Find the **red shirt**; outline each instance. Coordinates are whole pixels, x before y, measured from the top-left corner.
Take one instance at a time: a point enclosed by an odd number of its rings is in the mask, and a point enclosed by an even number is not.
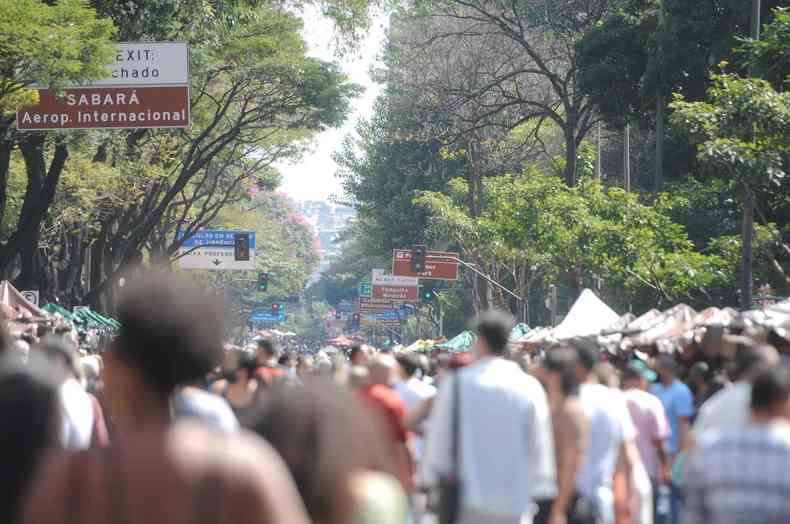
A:
[[[275,383],[278,378],[285,376],[285,371],[281,369],[272,367],[264,366],[260,366],[256,371],[256,377],[262,381],[266,386],[270,386]]]
[[[387,427],[390,432],[399,479],[405,491],[411,493],[414,487],[413,478],[414,466],[407,448],[408,433],[405,426],[406,408],[405,404],[399,395],[390,387],[382,385],[376,385],[362,389],[360,393],[365,402],[375,410],[383,415]]]
[[[361,390],[362,396],[373,406],[383,414],[395,442],[400,442],[405,443],[409,437],[405,426],[406,408],[405,404],[399,395],[390,387],[382,385],[374,385]]]

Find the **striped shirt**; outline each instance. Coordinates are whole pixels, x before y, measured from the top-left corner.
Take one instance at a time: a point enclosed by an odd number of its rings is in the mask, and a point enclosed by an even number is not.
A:
[[[773,424],[753,424],[706,433],[699,441],[699,448],[694,452],[689,461],[686,480],[686,513],[683,524],[763,524],[786,523],[790,518],[790,424],[777,423]]]

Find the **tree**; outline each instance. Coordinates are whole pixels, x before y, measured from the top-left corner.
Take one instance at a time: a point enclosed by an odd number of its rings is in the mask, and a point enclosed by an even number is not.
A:
[[[716,2],[701,2],[693,0],[618,0],[603,21],[591,28],[577,44],[579,73],[578,82],[580,90],[589,96],[597,110],[610,126],[621,128],[628,120],[632,125],[652,130],[651,145],[666,138],[666,145],[650,153],[652,160],[661,162],[644,166],[652,176],[644,178],[660,182],[656,177],[659,165],[672,179],[679,179],[694,170],[694,151],[681,136],[676,136],[671,129],[659,134],[656,128],[661,117],[658,113],[673,93],[680,93],[689,101],[703,100],[709,84],[708,69],[721,61],[734,62],[739,41],[749,35],[751,11],[739,0],[724,0]],[[763,0],[763,9],[766,15],[782,2],[775,0]],[[647,186],[657,191],[660,184]]]
[[[51,203],[68,156],[65,136],[48,137],[42,133],[18,133],[13,129],[14,113],[18,108],[36,101],[37,95],[27,89],[35,85],[58,89],[69,84],[77,84],[97,78],[103,74],[114,52],[110,43],[115,31],[111,22],[98,18],[95,11],[79,0],[64,0],[53,5],[48,5],[37,0],[3,0],[0,4],[0,67],[3,73],[0,82],[0,221],[6,217],[6,205],[9,199],[8,186],[12,152],[18,146],[26,168],[27,182],[15,229],[5,240],[0,258],[0,272],[4,272],[12,260],[20,254],[22,258],[20,265],[26,282],[32,282],[36,267],[34,255],[38,245],[40,226]]]
[[[484,0],[441,0],[424,4],[405,14],[413,19],[427,18],[430,22],[430,34],[420,42],[413,43],[429,51],[437,46],[472,47],[485,50],[493,46],[500,53],[487,63],[483,61],[473,73],[481,75],[482,81],[470,80],[470,89],[456,91],[457,104],[469,107],[467,114],[474,115],[473,124],[477,121],[489,126],[492,119],[514,127],[530,119],[549,119],[562,130],[565,157],[564,178],[570,186],[576,182],[577,148],[596,121],[595,109],[584,93],[577,89],[576,41],[607,14],[609,0],[559,2],[539,0],[512,3]]]
[[[377,245],[381,253],[391,253],[393,249],[405,247],[422,242],[426,223],[426,214],[413,206],[412,200],[420,190],[440,190],[452,176],[460,175],[463,161],[442,157],[439,141],[423,140],[411,132],[413,128],[399,118],[399,114],[386,95],[377,102],[374,115],[369,122],[363,121],[358,123],[355,134],[346,138],[340,151],[334,156],[339,168],[337,175],[342,182],[345,202],[354,206],[359,217],[355,227],[364,228],[364,235],[370,244]]]
[[[639,203],[637,196],[616,188],[605,189],[600,183],[585,180],[577,187],[569,188],[558,179],[533,170],[528,170],[521,174],[487,178],[485,182],[486,204],[480,217],[470,217],[462,205],[463,181],[454,180],[451,194],[425,193],[415,203],[431,210],[435,234],[445,238],[449,236],[465,250],[478,249],[482,259],[486,261],[485,270],[495,278],[512,286],[523,296],[542,298],[547,285],[561,280],[569,283],[565,290],[571,303],[582,286],[594,287],[597,280],[604,283],[602,292],[609,302],[624,309],[631,305],[638,311],[682,299],[697,303],[707,301],[706,286],[719,283],[723,261],[717,257],[696,252],[681,225],[674,223],[657,208]]]
[[[697,145],[697,159],[706,172],[730,178],[736,182],[741,203],[748,202],[750,207],[760,202],[759,196],[782,187],[786,182],[786,164],[790,149],[790,93],[776,92],[768,81],[754,78],[742,78],[734,74],[712,74],[712,85],[708,92],[708,102],[689,102],[677,94],[673,106],[672,124],[687,133],[691,142]],[[744,280],[741,291],[742,308],[751,307],[752,230],[745,225],[743,229],[742,248],[742,276]],[[777,247],[790,256],[790,248],[777,237]],[[777,261],[774,266],[781,271],[782,264]],[[785,284],[787,276],[782,273]]]

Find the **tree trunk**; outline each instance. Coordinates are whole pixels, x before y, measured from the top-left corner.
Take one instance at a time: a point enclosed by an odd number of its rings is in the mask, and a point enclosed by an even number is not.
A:
[[[7,202],[7,191],[10,166],[11,154],[13,147],[12,141],[7,140],[0,140],[0,226],[2,226]]]
[[[754,194],[746,187],[744,198],[743,209],[742,234],[742,261],[741,304],[741,308],[745,310],[751,309],[752,305],[753,272],[753,247],[754,225]]]
[[[21,256],[21,274],[17,281],[18,286],[26,288],[37,283],[40,269],[35,259],[39,241],[41,224],[54,199],[57,186],[68,156],[68,148],[63,144],[57,144],[48,170],[46,164],[44,147],[45,139],[43,134],[33,134],[19,144],[25,163],[27,178],[26,191],[16,230],[12,235],[0,256],[0,270],[4,270],[17,256]]]
[[[666,99],[663,95],[659,95],[657,102],[656,125],[656,140],[654,185],[654,189],[656,193],[660,192],[663,182],[663,166],[665,123]]]
[[[21,268],[21,272],[16,281],[16,286],[20,289],[39,289],[45,292],[48,290],[40,288],[49,286],[41,286],[41,268],[39,263],[38,248],[40,237],[40,232],[38,228],[31,228],[21,235],[19,240],[20,244],[19,252]]]
[[[575,131],[575,124],[569,117],[565,132],[565,141],[566,143],[564,176],[567,186],[572,187],[576,184],[576,179],[577,149]]]

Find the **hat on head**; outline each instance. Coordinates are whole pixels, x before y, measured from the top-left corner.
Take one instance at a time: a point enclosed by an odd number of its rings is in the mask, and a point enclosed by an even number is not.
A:
[[[657,374],[652,370],[648,367],[646,363],[640,360],[631,360],[628,365],[628,370],[640,376],[649,382],[654,382],[657,378]]]

